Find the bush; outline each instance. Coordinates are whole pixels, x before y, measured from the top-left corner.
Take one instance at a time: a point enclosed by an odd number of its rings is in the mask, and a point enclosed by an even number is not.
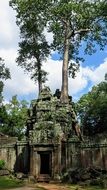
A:
[[[0,170],[4,169],[5,165],[5,161],[4,160],[0,160]]]

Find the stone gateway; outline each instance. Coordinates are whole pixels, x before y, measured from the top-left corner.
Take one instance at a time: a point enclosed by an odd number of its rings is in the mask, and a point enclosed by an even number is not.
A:
[[[79,128],[76,132],[75,123],[77,127],[77,123],[72,105],[72,101],[67,104],[61,104],[59,97],[53,95],[48,87],[46,87],[42,90],[38,99],[31,102],[31,106],[29,110],[29,118],[27,122],[26,140],[20,141],[16,138],[9,137],[2,134],[0,136],[0,159],[5,160],[7,168],[12,171],[19,173],[20,172],[24,173],[28,175],[30,179],[34,178],[37,181],[60,181],[61,175],[69,169],[72,168],[83,168],[87,166],[99,166],[104,169],[107,169],[107,160],[106,162],[107,154],[107,142],[106,137],[102,139],[98,138],[93,140],[86,139],[82,142],[82,136]]]

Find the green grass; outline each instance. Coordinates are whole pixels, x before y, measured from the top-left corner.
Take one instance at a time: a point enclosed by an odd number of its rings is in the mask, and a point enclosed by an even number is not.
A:
[[[14,179],[10,179],[9,177],[0,177],[0,190],[13,188],[20,187],[24,185],[22,181]]]

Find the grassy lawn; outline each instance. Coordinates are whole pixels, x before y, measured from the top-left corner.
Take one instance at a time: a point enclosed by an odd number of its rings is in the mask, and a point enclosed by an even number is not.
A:
[[[22,181],[17,180],[13,179],[11,179],[8,177],[0,177],[0,190],[13,188],[20,187],[24,185]]]

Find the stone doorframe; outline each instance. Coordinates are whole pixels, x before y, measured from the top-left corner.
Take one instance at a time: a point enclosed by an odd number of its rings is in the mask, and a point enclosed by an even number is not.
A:
[[[39,178],[41,174],[40,173],[40,169],[41,165],[40,167],[41,163],[40,158],[41,153],[46,153],[44,152],[48,153],[47,152],[51,155],[51,175],[49,177],[53,178],[54,173],[53,175],[54,160],[53,159],[54,155],[53,146],[49,146],[48,144],[48,146],[40,145],[34,145],[31,147],[30,158],[30,175],[34,176],[36,180],[37,179],[38,181],[38,177]]]
[[[51,156],[51,173],[50,177],[49,175],[47,176],[51,179],[49,180],[55,180],[59,177],[60,173],[61,164],[61,160],[60,157],[61,159],[60,145],[58,144],[55,145],[51,144],[38,144],[30,146],[30,175],[33,176],[38,182],[38,180],[40,176],[40,154],[44,152],[44,153],[48,151]],[[45,182],[45,179],[44,180]]]

